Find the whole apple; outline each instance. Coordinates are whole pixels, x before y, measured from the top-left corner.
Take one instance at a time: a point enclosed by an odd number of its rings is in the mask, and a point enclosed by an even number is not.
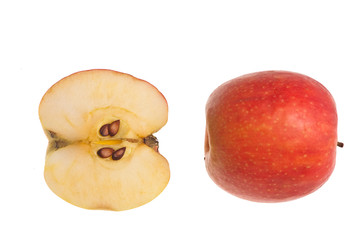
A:
[[[215,183],[228,192],[243,199],[259,202],[277,202],[293,200],[307,195],[321,187],[328,179],[332,173],[335,166],[336,148],[344,144],[337,142],[337,113],[334,99],[328,90],[316,80],[298,73],[283,71],[265,71],[245,75],[226,82],[217,88],[210,96],[206,105],[205,165],[209,175]]]

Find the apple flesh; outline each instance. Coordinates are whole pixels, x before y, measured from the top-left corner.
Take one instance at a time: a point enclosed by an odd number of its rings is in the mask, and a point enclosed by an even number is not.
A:
[[[47,184],[54,193],[71,204],[88,209],[125,210],[140,206],[150,201],[159,195],[168,184],[170,174],[168,162],[158,151],[158,142],[152,134],[158,131],[166,124],[168,117],[168,107],[167,102],[163,95],[151,84],[127,74],[109,70],[96,69],[76,73],[64,78],[52,86],[44,95],[39,106],[39,115],[42,126],[49,141],[44,170],[44,176]]]
[[[337,114],[334,99],[326,88],[314,79],[298,73],[283,71],[265,71],[242,76],[229,81],[218,87],[210,96],[207,102],[206,108],[205,161],[207,171],[212,180],[223,189],[232,194],[241,198],[258,202],[280,202],[296,199],[314,192],[326,182],[332,173],[335,166],[337,139]]]

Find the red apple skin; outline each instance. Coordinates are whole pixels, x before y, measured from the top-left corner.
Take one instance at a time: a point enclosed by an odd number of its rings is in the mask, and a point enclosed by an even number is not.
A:
[[[307,195],[321,187],[328,179],[332,173],[335,166],[337,139],[337,114],[334,99],[327,89],[317,81],[307,76],[296,73],[284,71],[265,71],[242,76],[229,81],[218,87],[210,96],[206,105],[205,163],[209,175],[216,184],[228,192],[243,199],[259,202],[279,202],[293,200]]]

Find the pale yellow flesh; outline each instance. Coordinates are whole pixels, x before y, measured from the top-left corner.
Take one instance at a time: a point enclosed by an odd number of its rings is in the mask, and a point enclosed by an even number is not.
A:
[[[165,99],[155,87],[148,83],[126,74],[105,70],[95,70],[91,71],[86,71],[71,75],[63,79],[49,89],[42,99],[39,109],[39,115],[44,129],[50,129],[55,132],[60,133],[68,140],[73,140],[86,139],[89,135],[90,128],[94,128],[97,123],[100,124],[99,119],[99,112],[103,116],[119,118],[127,122],[132,131],[138,135],[144,137],[149,135],[157,131],[166,124],[168,115],[168,107]]]
[[[45,178],[48,185],[52,191],[63,199],[73,204],[84,208],[93,209],[124,210],[134,208],[142,205],[154,199],[166,186],[169,180],[169,167],[166,159],[152,149],[143,144],[139,144],[134,150],[132,156],[118,161],[109,160],[101,161],[92,154],[92,149],[87,144],[76,144],[67,146],[49,154],[46,161],[45,172]]]
[[[44,173],[45,179],[50,189],[61,198],[79,207],[90,209],[125,210],[140,206],[152,200],[162,192],[169,181],[170,173],[167,160],[157,152],[143,143],[143,138],[159,130],[167,122],[168,110],[167,102],[161,93],[149,83],[135,78],[129,75],[107,70],[91,70],[77,73],[63,79],[50,88],[44,96],[39,107],[39,115],[43,128],[49,139],[49,146],[46,158]],[[111,158],[100,158],[96,153],[102,147],[110,147],[116,150],[126,146],[126,151],[122,159],[116,161]],[[120,120],[120,128],[115,136],[101,136],[99,130],[102,126],[116,120]]]

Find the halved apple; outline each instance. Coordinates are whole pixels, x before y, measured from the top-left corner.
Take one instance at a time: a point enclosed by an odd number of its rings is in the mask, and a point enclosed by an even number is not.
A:
[[[103,70],[97,69],[78,72],[62,79],[51,87],[42,98],[39,108],[39,117],[44,130],[49,140],[44,172],[44,176],[47,184],[54,193],[71,204],[88,209],[126,210],[140,206],[152,200],[160,194],[168,184],[170,173],[168,162],[158,151],[158,141],[152,134],[156,132],[166,124],[168,117],[168,107],[166,99],[153,85],[130,75],[110,70]]]

